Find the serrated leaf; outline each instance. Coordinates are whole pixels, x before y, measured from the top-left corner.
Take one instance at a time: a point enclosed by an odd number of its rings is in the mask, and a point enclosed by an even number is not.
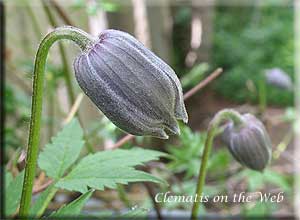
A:
[[[10,216],[15,213],[17,208],[18,208],[21,197],[23,181],[24,177],[24,171],[20,173],[13,179],[11,173],[7,171],[5,176],[8,178],[4,181],[8,181],[9,182],[5,182],[5,214],[6,216]]]
[[[52,143],[45,146],[44,150],[40,153],[38,161],[39,167],[46,172],[47,176],[57,179],[63,176],[64,172],[75,162],[79,155],[84,143],[82,139],[83,135],[83,132],[81,128],[77,119],[73,119],[70,123],[65,126],[61,132],[59,132],[56,136],[51,139]]]
[[[171,162],[167,163],[170,170],[176,173],[180,173],[184,172],[184,179],[188,179],[194,176],[198,176],[199,165],[201,161],[201,156],[203,149],[205,141],[205,133],[194,132],[187,126],[180,124],[181,133],[180,138],[180,142],[175,145],[168,145],[167,150],[171,155]]]
[[[82,195],[78,198],[70,203],[62,207],[55,212],[54,212],[49,216],[52,217],[63,217],[78,216],[80,213],[83,207],[88,200],[91,196],[94,191],[95,190],[91,190]]]
[[[105,187],[112,188],[116,188],[116,183],[125,184],[132,182],[148,181],[158,183],[164,183],[164,181],[145,172],[134,169],[134,166],[141,165],[146,162],[157,159],[167,154],[160,152],[151,150],[147,150],[139,148],[134,148],[129,150],[121,150],[121,149],[110,151],[99,152],[92,155],[89,155],[82,159],[79,163],[68,175],[57,182],[56,186],[64,189],[82,192],[86,192],[89,187],[101,190]]]
[[[279,173],[271,170],[270,169],[266,169],[261,173],[256,171],[250,170],[245,170],[237,174],[236,174],[235,178],[239,180],[246,178],[248,181],[249,186],[248,186],[250,191],[254,191],[262,187],[267,183],[270,183],[277,186],[281,188],[286,192],[291,192],[292,187],[288,180],[287,180],[286,176]]]

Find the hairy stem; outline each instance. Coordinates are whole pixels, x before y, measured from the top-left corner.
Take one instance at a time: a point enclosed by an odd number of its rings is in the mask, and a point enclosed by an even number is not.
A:
[[[243,123],[243,120],[240,114],[234,110],[228,109],[224,109],[226,110],[222,110],[216,114],[212,120],[209,125],[202,157],[197,185],[196,190],[196,195],[201,196],[202,194],[206,176],[207,165],[209,156],[213,143],[214,138],[216,135],[219,127],[221,123],[228,120],[232,120],[236,125],[239,125]],[[198,215],[199,205],[200,207],[200,202],[196,201],[194,201],[192,209],[192,212],[191,219],[196,219]]]
[[[31,201],[32,193],[33,182],[35,177],[35,171],[37,160],[39,145],[40,137],[41,117],[42,109],[43,91],[43,87],[45,67],[47,57],[50,47],[57,41],[63,39],[67,39],[72,41],[76,43],[82,50],[86,50],[93,44],[94,40],[90,35],[79,29],[69,26],[58,28],[51,32],[44,38],[40,44],[36,55],[35,62],[34,70],[32,103],[31,112],[31,116],[29,136],[24,180],[21,199],[20,209],[19,216],[24,217],[28,216]]]

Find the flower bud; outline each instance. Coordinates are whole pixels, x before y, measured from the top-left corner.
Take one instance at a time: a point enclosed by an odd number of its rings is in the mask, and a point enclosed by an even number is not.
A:
[[[293,86],[292,83],[292,81],[289,75],[282,70],[278,68],[272,68],[274,69],[269,69],[265,71],[266,80],[268,84],[275,86],[279,88],[287,90],[291,90]]]
[[[243,165],[244,165],[253,170],[262,171],[270,161],[271,157],[272,146],[271,141],[267,132],[263,124],[254,116],[250,114],[242,114],[243,123],[239,125],[235,125],[233,122],[229,122],[226,126],[222,136],[224,143],[226,144],[234,158]]]
[[[149,135],[161,138],[168,138],[165,128],[178,135],[180,131],[176,119],[180,119],[187,123],[188,117],[183,100],[182,89],[178,78],[172,68],[144,46],[132,36],[124,32],[113,30],[106,30],[101,33],[97,42],[77,57],[74,62],[74,66],[76,78],[80,86],[85,93],[100,110],[117,126],[127,132],[136,135]]]

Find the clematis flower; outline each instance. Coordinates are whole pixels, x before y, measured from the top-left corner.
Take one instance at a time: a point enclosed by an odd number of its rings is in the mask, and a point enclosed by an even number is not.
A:
[[[180,132],[176,119],[184,120],[185,124],[188,120],[188,116],[184,104],[182,90],[180,82],[172,68],[132,36],[127,33],[116,30],[106,30],[101,33],[96,43],[95,43],[77,57],[74,62],[74,66],[76,78],[80,86],[85,93],[98,108],[117,126],[128,133],[136,135],[148,135],[166,139],[169,133],[179,134]]]
[[[268,84],[275,86],[282,89],[288,90],[292,90],[293,84],[291,79],[290,76],[281,69],[279,68],[273,68],[265,71],[266,80]]]
[[[244,122],[238,126],[233,123],[234,122],[229,122],[226,126],[222,136],[224,142],[227,146],[233,156],[237,161],[251,169],[261,171],[264,169],[269,162],[271,158],[272,145],[268,134],[263,124],[254,116],[250,114],[243,114],[242,118]]]

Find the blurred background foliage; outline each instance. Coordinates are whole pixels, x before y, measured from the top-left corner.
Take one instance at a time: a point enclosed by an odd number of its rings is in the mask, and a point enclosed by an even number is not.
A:
[[[209,63],[210,69],[222,66],[226,72],[215,84],[214,88],[220,96],[238,103],[246,103],[244,102],[258,103],[258,95],[259,80],[264,77],[264,73],[266,69],[277,67],[283,69],[293,80],[294,62],[294,42],[293,21],[293,11],[292,7],[279,7],[273,6],[271,0],[269,7],[267,1],[262,6],[256,5],[247,7],[236,5],[232,7],[228,7],[228,5],[216,7],[214,11],[213,21],[212,50],[211,59]],[[187,74],[191,71],[195,71],[194,67],[191,69],[186,66],[184,62],[186,54],[189,48],[187,39],[190,38],[190,24],[192,17],[192,9],[189,7],[182,7],[176,11],[174,21],[174,32],[177,32],[173,36],[173,61],[179,75],[183,75]],[[293,105],[293,95],[291,91],[283,91],[271,85],[267,85],[268,94],[267,98],[268,103],[279,106],[289,106]],[[200,69],[198,72],[199,75],[204,72]],[[196,81],[191,80],[191,84]],[[250,88],[252,84],[255,88]]]
[[[133,17],[137,1],[112,1],[108,0],[96,1],[75,0],[60,5],[68,19],[68,23],[50,3],[50,9],[57,26],[72,24],[94,34],[103,28],[114,28],[124,30],[134,35],[172,66],[182,82],[183,90],[187,91],[196,85],[217,67],[222,67],[225,71],[218,79],[186,103],[189,111],[190,121],[188,125],[181,125],[181,135],[165,142],[149,138],[137,137],[133,141],[125,143],[122,148],[129,149],[135,146],[154,149],[166,152],[171,156],[147,168],[169,182],[169,187],[157,185],[153,186],[155,192],[171,191],[173,195],[193,195],[209,119],[221,108],[232,107],[245,112],[253,112],[264,121],[273,141],[275,155],[270,167],[263,173],[246,170],[235,161],[221,141],[217,140],[209,161],[207,184],[204,192],[208,195],[232,194],[237,192],[272,191],[285,193],[285,201],[279,204],[269,203],[225,204],[209,202],[201,207],[202,213],[239,214],[250,216],[278,214],[285,215],[292,213],[293,196],[292,191],[293,178],[292,155],[293,151],[291,129],[294,116],[292,90],[283,90],[265,82],[265,69],[280,68],[294,79],[294,68],[293,9],[288,1],[280,6],[273,3],[281,1],[258,1],[245,5],[216,4],[212,6],[197,4],[193,1],[183,4],[162,3],[156,5],[147,0],[147,14],[146,18]],[[5,160],[12,173],[22,169],[22,162],[19,158],[27,144],[28,128],[30,116],[31,96],[31,83],[35,51],[42,36],[53,28],[41,4],[41,0],[33,1],[7,2],[7,27],[5,105],[6,118],[5,125]],[[65,81],[66,71],[59,47],[55,46],[50,53],[47,65],[42,130],[42,147],[61,129],[62,123],[67,116],[71,107]],[[77,115],[89,143],[95,151],[110,149],[124,134],[106,118],[84,97]],[[130,209],[133,203],[151,210],[158,208],[151,202],[151,195],[142,184],[134,184],[125,187],[125,198],[119,189],[116,197],[113,190],[107,190],[108,197],[105,193],[95,193],[94,197],[100,200],[101,205],[90,202],[95,206],[103,209],[116,210]],[[66,52],[67,64],[71,71],[71,85],[76,98],[81,91],[73,78],[71,64],[78,51],[70,43],[62,42]],[[169,210],[182,210],[187,212],[192,208],[190,203],[162,203],[159,208]],[[65,203],[69,197],[73,198],[74,194],[61,191],[48,209],[57,209],[57,204]],[[199,18],[202,26],[196,33],[196,43],[193,44],[193,25]],[[136,30],[141,21],[148,24],[148,32],[143,30],[144,35]],[[266,109],[257,110],[262,96],[266,97]],[[143,209],[135,209],[132,214],[148,213]],[[19,27],[20,35],[12,31],[15,26]],[[262,81],[265,89],[261,90],[260,85]],[[89,153],[87,148],[81,155]],[[148,40],[142,41],[148,33]],[[65,196],[61,203],[58,198]],[[18,8],[18,16],[13,16]],[[132,201],[130,205],[127,200]]]
[[[255,87],[258,88],[258,82],[260,78],[264,76],[264,71],[271,68],[278,67],[282,69],[293,78],[294,65],[293,61],[294,51],[294,33],[292,28],[293,24],[293,13],[292,8],[288,7],[282,8],[264,6],[260,7],[235,7],[217,7],[215,19],[215,34],[213,48],[213,66],[222,66],[227,71],[215,85],[215,88],[218,93],[226,98],[240,103],[249,101],[253,103],[258,103],[258,98],[257,89],[252,92],[246,82],[252,81]],[[268,103],[276,105],[286,106],[293,105],[293,97],[292,92],[284,91],[268,84],[267,88],[268,92],[267,99]]]

